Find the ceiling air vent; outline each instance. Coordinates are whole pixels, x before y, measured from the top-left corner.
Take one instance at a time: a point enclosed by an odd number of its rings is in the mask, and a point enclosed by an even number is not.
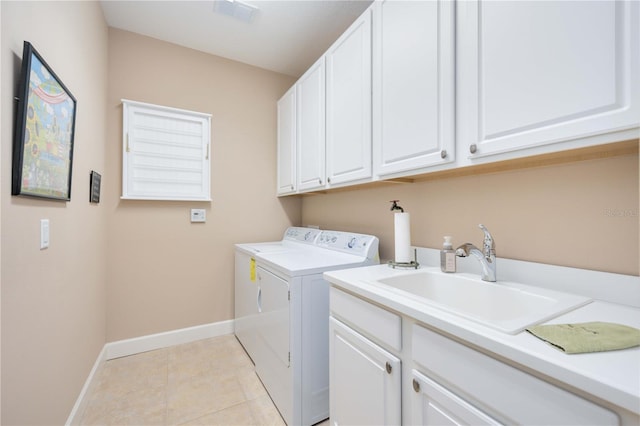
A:
[[[214,0],[214,12],[226,15],[247,23],[251,23],[259,9],[256,7],[240,1],[234,0]]]

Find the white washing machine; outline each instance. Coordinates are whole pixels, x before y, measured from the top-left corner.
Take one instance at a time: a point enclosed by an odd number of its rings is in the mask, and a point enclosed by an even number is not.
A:
[[[248,247],[256,244],[236,245],[236,307],[254,304],[257,312],[243,316],[242,311],[236,311],[236,324],[240,324],[239,339],[255,363],[256,371],[287,424],[292,425],[312,425],[329,417],[329,283],[322,278],[322,273],[326,271],[370,265],[379,263],[378,250],[378,239],[374,236],[335,231],[319,231],[311,243],[311,235],[306,242],[276,250],[248,253]],[[237,298],[247,298],[246,304]],[[251,338],[246,340],[247,329]]]

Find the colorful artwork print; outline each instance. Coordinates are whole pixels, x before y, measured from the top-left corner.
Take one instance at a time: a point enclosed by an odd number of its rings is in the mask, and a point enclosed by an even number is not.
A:
[[[74,117],[75,101],[51,74],[35,54],[32,54],[26,115],[26,124],[24,134],[21,192],[30,195],[36,195],[48,197],[68,199],[70,190],[70,179],[72,155],[72,138],[74,127]]]

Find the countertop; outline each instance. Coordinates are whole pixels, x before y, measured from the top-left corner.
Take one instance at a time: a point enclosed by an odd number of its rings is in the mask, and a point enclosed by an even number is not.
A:
[[[369,282],[379,279],[412,272],[390,268],[386,264],[367,267],[326,272],[324,277],[335,286],[365,298],[471,344],[484,350],[498,355],[538,373],[575,388],[636,414],[640,414],[640,347],[614,351],[567,355],[525,331],[512,336],[436,308],[426,307],[413,297],[386,290]],[[548,324],[600,321],[612,322],[640,328],[640,309],[634,307],[595,300],[590,303],[546,322]]]

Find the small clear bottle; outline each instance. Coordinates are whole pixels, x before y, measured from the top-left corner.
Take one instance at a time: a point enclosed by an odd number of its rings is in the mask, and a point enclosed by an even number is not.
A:
[[[456,255],[451,242],[452,236],[445,236],[443,246],[440,255],[441,264],[440,264],[442,272],[451,273],[456,272]]]

